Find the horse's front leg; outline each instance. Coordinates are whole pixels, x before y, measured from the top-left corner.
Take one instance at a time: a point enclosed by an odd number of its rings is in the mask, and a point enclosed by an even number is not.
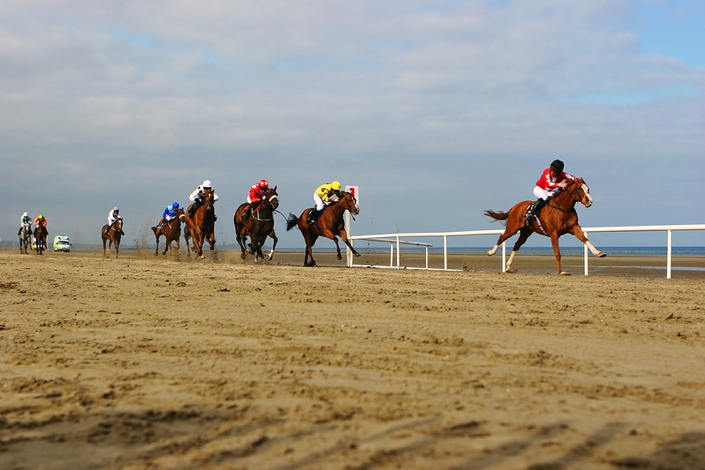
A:
[[[606,253],[597,250],[595,246],[590,242],[580,226],[577,224],[570,229],[570,233],[571,233],[583,243],[584,243],[593,254],[599,257],[605,257]]]
[[[347,236],[347,232],[343,229],[338,234],[346,245],[352,252],[354,256],[360,256],[360,255],[354,248],[350,242]],[[341,259],[340,252],[339,250],[338,253],[338,259]],[[337,239],[336,241],[336,246],[337,244]]]
[[[272,258],[275,251],[275,250],[278,240],[274,231],[269,232],[269,237],[272,238],[273,242],[272,248],[267,256],[267,259],[271,261]]]

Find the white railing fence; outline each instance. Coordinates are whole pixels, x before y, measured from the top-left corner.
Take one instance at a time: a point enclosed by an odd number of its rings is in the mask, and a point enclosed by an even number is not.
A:
[[[428,261],[428,249],[433,244],[412,241],[408,239],[429,238],[441,238],[443,243],[443,268],[436,269],[448,270],[448,237],[466,237],[495,235],[500,236],[504,230],[499,229],[495,230],[488,230],[444,232],[408,233],[348,236],[354,246],[355,240],[384,243],[388,243],[390,247],[390,268],[401,268],[401,245],[407,245],[424,246],[426,253],[426,268],[411,268],[414,269],[430,269]],[[667,232],[666,275],[666,279],[671,279],[672,265],[672,240],[673,232],[682,231],[705,231],[705,224],[693,224],[689,225],[662,225],[646,226],[602,227],[583,228],[583,232],[589,237],[589,233],[608,232]],[[589,269],[589,252],[587,246],[584,246],[584,275],[588,277]],[[506,242],[501,245],[501,271],[504,272],[506,264]],[[348,248],[347,259],[347,266],[352,267],[367,267],[367,265],[354,265],[352,253]],[[394,256],[396,248],[396,266],[394,262]],[[508,240],[514,243],[514,238]]]

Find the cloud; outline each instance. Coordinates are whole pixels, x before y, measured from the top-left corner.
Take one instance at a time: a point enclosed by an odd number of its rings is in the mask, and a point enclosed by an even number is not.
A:
[[[48,204],[61,230],[89,232],[115,203],[150,224],[168,202],[185,197],[203,178],[213,179],[221,198],[219,205],[226,214],[242,201],[249,185],[263,177],[279,185],[284,208],[296,213],[311,203],[310,194],[318,184],[334,179],[360,186],[368,227],[380,230],[426,231],[418,213],[429,214],[447,229],[485,227],[481,211],[496,200],[504,205],[529,196],[537,174],[556,156],[561,156],[599,191],[603,179],[618,185],[627,176],[648,186],[655,174],[672,187],[691,182],[701,171],[705,70],[653,44],[653,35],[644,51],[645,30],[634,27],[650,4],[624,1],[564,2],[430,2],[426,1],[356,2],[146,2],[2,2],[4,15],[0,22],[0,157],[6,170],[0,180],[9,195],[1,204],[0,235],[9,237],[22,210],[43,211]],[[649,194],[629,202],[663,208],[633,219],[634,223],[654,223],[678,195]],[[41,197],[18,182],[30,175],[48,190]],[[281,243],[299,246],[298,235],[288,234]],[[671,174],[672,160],[681,162],[679,175]],[[595,207],[596,223],[609,212]],[[234,238],[224,223],[222,238]],[[447,203],[449,194],[466,202]],[[682,210],[683,223],[693,216]]]

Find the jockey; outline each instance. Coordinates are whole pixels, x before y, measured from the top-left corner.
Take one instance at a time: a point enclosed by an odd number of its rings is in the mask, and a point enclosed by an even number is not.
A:
[[[42,227],[46,227],[47,226],[47,222],[46,218],[42,215],[40,214],[34,219],[34,223],[38,228],[41,224]]]
[[[188,214],[189,217],[193,217],[193,215],[198,207],[202,205],[204,201],[205,191],[207,189],[213,190],[214,202],[218,202],[219,198],[212,186],[211,180],[204,180],[202,184],[197,187],[189,196],[189,200],[194,203],[193,204]],[[214,216],[214,219],[217,220],[217,217]]]
[[[105,232],[105,235],[107,238],[108,234],[109,228],[114,224],[117,219],[122,219],[122,217],[119,213],[119,209],[116,205],[115,207],[109,211],[107,218],[108,226]],[[121,235],[125,235],[123,231],[121,229]]]
[[[307,218],[307,223],[313,224],[318,216],[323,210],[328,205],[332,202],[329,197],[333,196],[340,197],[341,185],[340,181],[334,181],[331,183],[326,183],[318,187],[314,193],[313,198],[315,202],[315,206],[310,211]]]
[[[564,162],[556,158],[550,165],[550,167],[545,169],[537,182],[533,192],[537,200],[530,206],[526,216],[526,222],[529,226],[533,219],[534,214],[538,212],[543,205],[561,189],[563,189],[567,186],[568,180],[574,180],[574,176],[564,172]]]
[[[247,201],[249,205],[242,217],[245,220],[247,220],[251,214],[254,208],[259,205],[266,193],[269,189],[268,181],[265,179],[261,179],[257,184],[251,186],[247,197]]]
[[[32,220],[30,216],[29,216],[27,212],[24,212],[21,217],[21,223],[20,228],[18,232],[18,236],[19,236],[21,232],[24,225],[28,225],[31,231]]]
[[[178,216],[178,210],[180,206],[178,202],[175,201],[173,204],[168,205],[165,209],[163,213],[162,218],[158,226],[159,228],[164,229],[167,224],[172,220]]]

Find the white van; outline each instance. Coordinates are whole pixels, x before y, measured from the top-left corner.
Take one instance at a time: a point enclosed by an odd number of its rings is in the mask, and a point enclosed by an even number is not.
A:
[[[68,236],[58,235],[54,237],[53,247],[54,251],[70,252],[70,241]]]

